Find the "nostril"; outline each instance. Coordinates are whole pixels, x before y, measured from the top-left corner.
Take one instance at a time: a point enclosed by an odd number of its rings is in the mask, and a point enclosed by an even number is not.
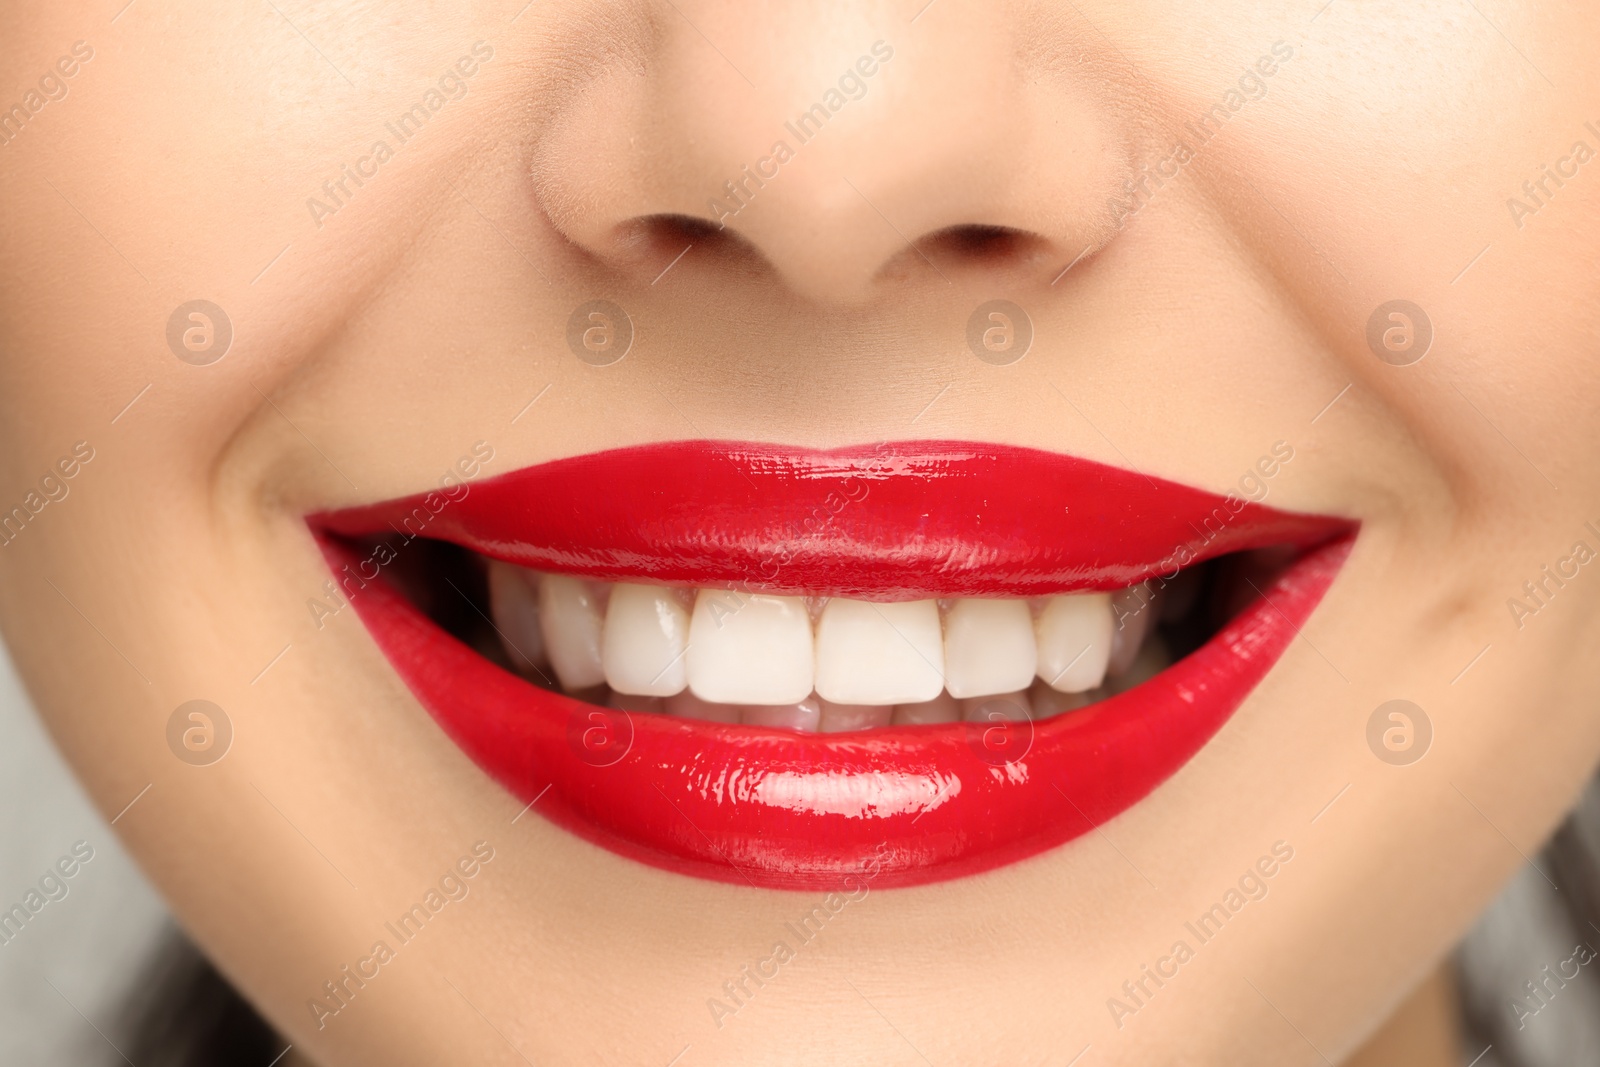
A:
[[[975,266],[1000,266],[1027,262],[1046,253],[1049,242],[1030,232],[1006,226],[979,224],[963,224],[945,228],[926,235],[916,243],[924,253],[943,262],[955,262]]]
[[[644,217],[639,220],[642,224],[660,230],[662,234],[670,237],[681,236],[692,241],[703,241],[724,236],[727,232],[709,220],[681,214],[659,214]]]
[[[620,224],[615,232],[617,247],[624,258],[643,269],[661,265],[693,246],[697,258],[710,254],[725,259],[761,258],[756,249],[740,235],[709,220],[681,214],[663,213],[635,217]]]
[[[616,226],[615,235],[617,247],[627,254],[643,258],[669,248],[674,249],[674,254],[687,243],[704,244],[721,237],[715,225],[686,215],[672,214],[657,214],[633,217]]]

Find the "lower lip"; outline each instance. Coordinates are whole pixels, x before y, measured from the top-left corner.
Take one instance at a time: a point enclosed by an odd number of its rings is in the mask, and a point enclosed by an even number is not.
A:
[[[1136,804],[1192,758],[1268,673],[1312,613],[1350,552],[1348,537],[1306,553],[1202,648],[1131,691],[1037,723],[958,723],[882,729],[858,734],[808,735],[602,708],[538,688],[497,667],[446,633],[380,580],[351,599],[367,628],[416,696],[462,749],[522,801],[577,835],[623,856],[692,876],[769,889],[832,889],[866,877],[881,887],[934,883],[1007,865],[1070,841]],[[341,543],[322,540],[336,568],[348,562]]]

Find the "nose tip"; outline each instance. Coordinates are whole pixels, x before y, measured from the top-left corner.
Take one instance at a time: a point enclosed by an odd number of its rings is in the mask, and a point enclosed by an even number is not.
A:
[[[946,18],[967,18],[971,24],[918,41],[892,41],[889,30],[865,27],[858,43],[833,48],[840,31],[811,23],[790,27],[796,40],[830,42],[830,47],[780,56],[745,74],[727,54],[721,63],[692,25],[669,25],[656,34],[637,74],[607,77],[609,91],[584,93],[539,145],[535,192],[559,231],[603,262],[646,278],[684,248],[695,248],[695,269],[771,280],[814,302],[854,305],[870,301],[887,286],[948,286],[965,274],[1048,269],[1103,241],[1113,228],[1104,208],[1124,158],[1118,130],[1090,93],[1062,78],[1042,77],[1018,58],[1015,42],[978,13],[953,4]],[[726,7],[719,51],[741,40],[765,40],[771,29],[745,8]],[[732,51],[748,61],[754,47]]]

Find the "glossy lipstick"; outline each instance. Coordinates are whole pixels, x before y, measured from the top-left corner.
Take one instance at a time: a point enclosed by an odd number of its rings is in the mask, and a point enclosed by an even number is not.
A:
[[[336,570],[355,558],[345,539],[411,530],[523,566],[596,578],[888,600],[952,596],[1034,596],[1127,586],[1224,553],[1276,545],[1294,550],[1297,560],[1201,648],[1128,692],[1040,722],[962,723],[888,728],[850,734],[804,734],[602,708],[537,688],[489,662],[441,629],[383,581],[368,582],[351,599],[375,640],[424,706],[473,761],[545,817],[616,853],[682,873],[766,888],[829,888],[868,868],[881,886],[926,883],[992,869],[1062,844],[1138,802],[1192,757],[1268,672],[1325,593],[1347,554],[1354,525],[1341,519],[1291,513],[1055,453],[961,442],[907,442],[825,451],[720,442],[674,442],[574,457],[499,476],[447,497],[430,494],[311,516],[311,524]]]

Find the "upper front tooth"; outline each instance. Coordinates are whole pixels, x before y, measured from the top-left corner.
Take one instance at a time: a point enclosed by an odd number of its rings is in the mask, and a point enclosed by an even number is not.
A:
[[[817,628],[816,690],[823,699],[838,704],[890,705],[933,700],[944,686],[944,652],[937,604],[932,600],[880,604],[834,597],[826,604]]]
[[[944,649],[945,655],[945,685],[951,696],[959,699],[1015,692],[1030,685],[1037,669],[1037,648],[1032,619],[1026,603],[1022,600],[962,599],[956,601],[945,617]]]
[[[507,655],[516,669],[524,674],[538,672],[538,665],[544,662],[544,642],[539,626],[539,578],[537,573],[491,558],[487,563],[487,579],[489,594],[490,613]]]
[[[687,655],[687,685],[701,700],[733,704],[776,705],[799,704],[812,692],[814,672],[814,644],[809,614],[803,598],[745,594],[730,591],[702,590],[696,601],[690,625]]]
[[[1065,692],[1082,692],[1097,687],[1104,678],[1111,648],[1113,625],[1109,593],[1090,593],[1051,597],[1037,621],[1038,653],[1037,675],[1053,688]]]
[[[545,645],[558,678],[564,688],[572,690],[598,685],[606,679],[601,657],[602,619],[598,596],[590,583],[567,575],[545,574],[541,582],[540,619]]]
[[[671,589],[624,583],[613,586],[606,614],[601,655],[606,682],[613,690],[628,694],[663,697],[681,692],[688,683],[684,660],[689,628],[689,614]]]

